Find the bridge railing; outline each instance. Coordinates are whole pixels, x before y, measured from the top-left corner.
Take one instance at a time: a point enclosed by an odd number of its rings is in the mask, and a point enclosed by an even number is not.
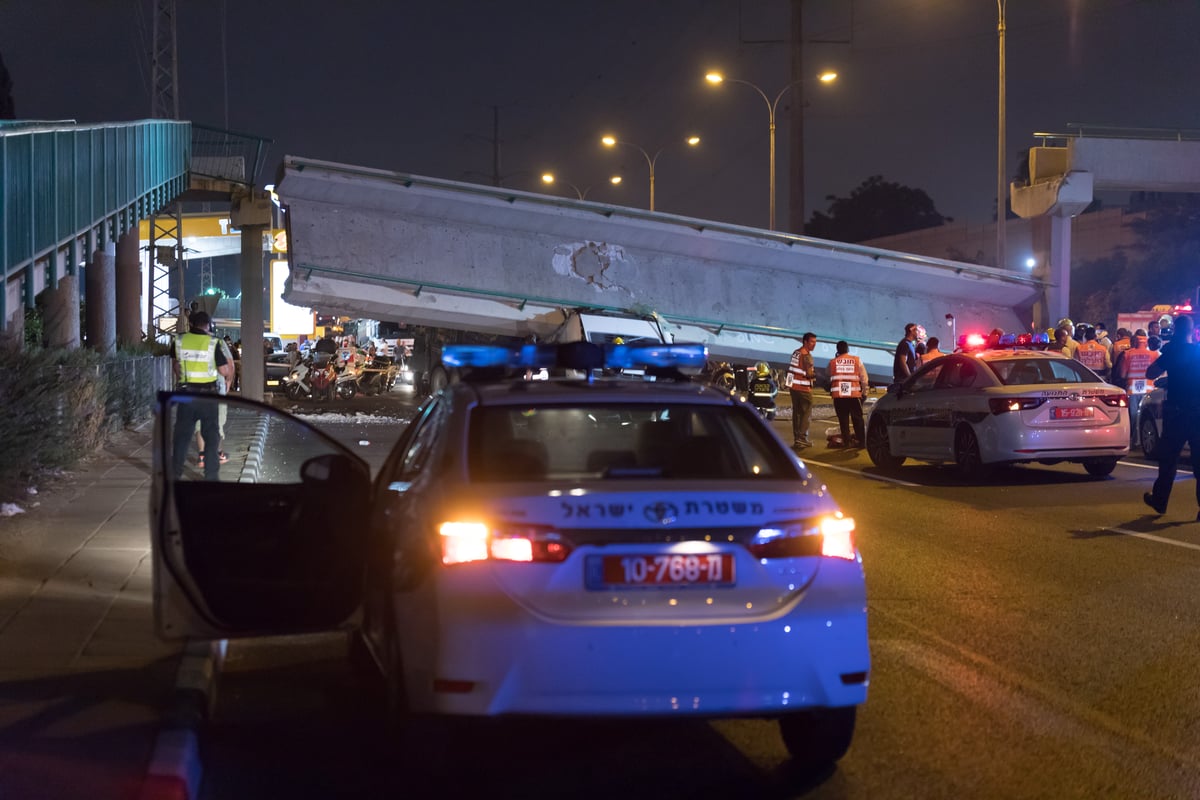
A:
[[[191,172],[194,176],[200,176],[254,186],[265,161],[267,150],[273,140],[252,135],[192,124],[192,137]]]

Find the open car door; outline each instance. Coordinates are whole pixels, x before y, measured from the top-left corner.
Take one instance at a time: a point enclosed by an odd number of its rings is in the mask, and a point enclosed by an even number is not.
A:
[[[370,470],[366,463],[336,441],[295,418],[257,402],[213,394],[161,392],[155,414],[153,485],[150,513],[156,631],[163,638],[229,638],[320,631],[338,627],[356,612],[360,599],[368,533]],[[201,466],[198,436],[205,430],[218,430],[228,462]]]

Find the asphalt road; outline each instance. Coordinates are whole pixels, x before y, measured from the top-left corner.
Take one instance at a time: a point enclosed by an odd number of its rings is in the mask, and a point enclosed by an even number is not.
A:
[[[1077,464],[1006,469],[981,486],[965,482],[950,469],[911,465],[895,476],[880,475],[862,452],[816,449],[808,455],[844,509],[855,517],[867,572],[873,663],[870,698],[861,711],[855,744],[836,770],[816,776],[793,772],[772,724],[763,721],[554,723],[514,722],[483,726],[448,771],[413,762],[380,726],[374,684],[345,661],[343,638],[335,635],[232,643],[205,743],[206,797],[497,797],[1114,798],[1200,798],[1200,687],[1200,629],[1200,535],[1190,478],[1179,482],[1168,515],[1149,517],[1140,499],[1155,475],[1148,465],[1124,461],[1109,479],[1090,479]],[[386,454],[382,435],[361,439],[364,422],[325,420],[320,425],[371,454]]]

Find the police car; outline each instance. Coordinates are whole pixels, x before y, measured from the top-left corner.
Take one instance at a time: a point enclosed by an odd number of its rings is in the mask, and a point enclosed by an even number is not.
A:
[[[1107,476],[1129,451],[1130,427],[1127,393],[1111,385],[1077,361],[1045,348],[1049,343],[1046,334],[970,335],[961,336],[957,352],[929,362],[903,383],[893,387],[875,404],[867,423],[867,453],[875,465],[891,471],[909,458],[934,463],[956,464],[967,476],[978,477],[1000,464],[1076,462],[1093,476]]]
[[[251,401],[192,394],[161,394],[157,418],[153,537],[156,619],[160,636],[216,638],[293,633],[353,625],[359,654],[369,653],[386,682],[388,713],[408,727],[456,716],[775,717],[793,760],[811,766],[840,759],[852,742],[857,706],[866,700],[870,668],[864,576],[854,522],[749,404],[687,380],[682,371],[704,365],[703,346],[578,344],[565,346],[447,347],[442,359],[462,378],[428,399],[398,441],[372,485],[365,462],[299,420]],[[213,483],[188,468],[178,477],[167,472],[178,405],[229,402],[227,427],[257,431],[261,466]],[[212,508],[222,508],[222,526],[211,525]],[[522,379],[545,367],[550,380]],[[627,370],[643,370],[651,380],[627,378]]]

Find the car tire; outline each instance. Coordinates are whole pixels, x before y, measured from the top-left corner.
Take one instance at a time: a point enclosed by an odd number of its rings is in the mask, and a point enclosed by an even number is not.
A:
[[[1114,470],[1119,460],[1118,458],[1112,457],[1110,458],[1093,458],[1084,460],[1083,465],[1088,474],[1097,477],[1104,477],[1110,475]]]
[[[856,706],[812,709],[789,714],[779,719],[780,734],[794,765],[808,768],[816,768],[830,765],[842,758],[850,747],[856,724]]]
[[[968,425],[962,425],[955,431],[954,448],[955,462],[963,475],[970,479],[976,479],[984,477],[991,471],[991,467],[982,461],[982,454],[977,435]]]
[[[1151,460],[1156,460],[1159,446],[1160,438],[1157,426],[1155,421],[1152,417],[1146,416],[1140,418],[1138,425],[1139,431],[1140,446],[1144,457]]]
[[[886,471],[892,471],[897,469],[904,463],[905,457],[892,455],[890,451],[890,440],[887,425],[881,418],[876,417],[868,424],[866,447],[870,459],[878,467]]]

